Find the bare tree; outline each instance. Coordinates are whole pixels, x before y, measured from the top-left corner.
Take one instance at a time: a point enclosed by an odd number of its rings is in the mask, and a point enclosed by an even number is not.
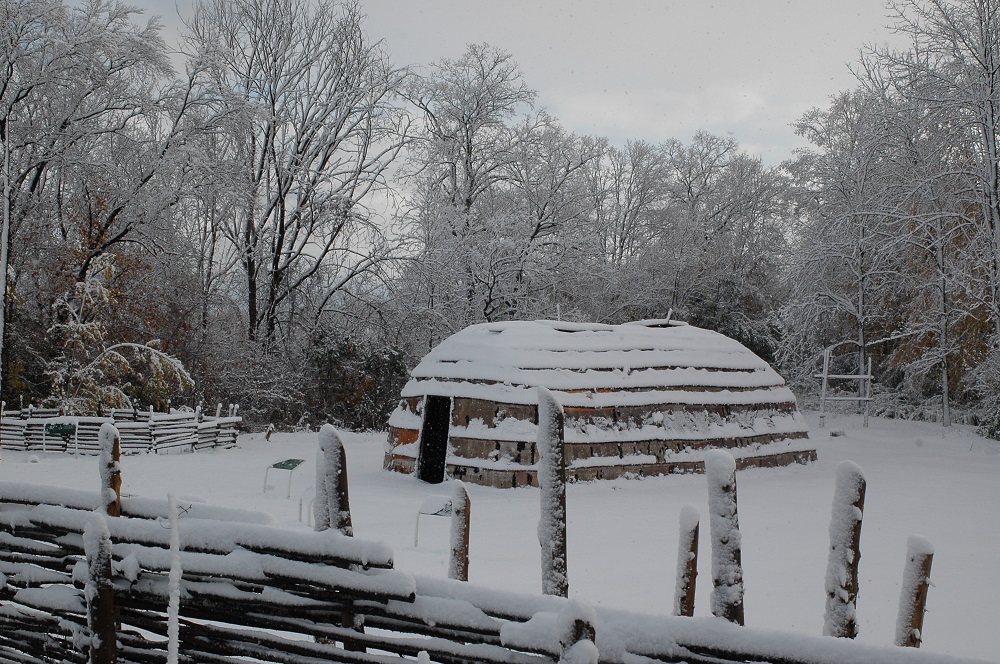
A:
[[[798,355],[798,363],[807,374],[824,348],[847,345],[856,351],[853,373],[865,373],[872,334],[892,328],[885,320],[890,313],[876,299],[894,270],[895,238],[886,225],[892,203],[889,189],[896,170],[891,163],[888,118],[892,111],[882,95],[856,91],[836,95],[828,109],[814,109],[801,117],[795,129],[816,147],[801,151],[797,160],[789,166],[795,178],[801,219],[795,235],[789,278],[793,295],[781,313],[786,331],[782,355],[785,362],[792,365],[791,355]],[[844,367],[843,373],[852,373],[851,367]]]
[[[269,346],[275,339],[283,307],[288,308],[297,293],[326,269],[333,273],[325,286],[328,298],[392,254],[392,239],[381,235],[374,211],[366,207],[372,192],[384,185],[385,173],[405,142],[405,124],[392,99],[405,73],[390,66],[378,43],[369,43],[361,27],[361,11],[355,2],[313,4],[304,0],[209,0],[197,5],[189,36],[192,46],[215,62],[218,90],[241,115],[229,126],[228,145],[233,162],[243,167],[239,174],[240,198],[227,237],[237,247],[244,276],[248,336]]]
[[[603,142],[570,134],[545,112],[530,110],[535,93],[527,87],[509,54],[487,45],[472,45],[460,59],[437,62],[425,76],[412,81],[406,93],[423,117],[423,133],[411,159],[410,224],[418,251],[402,274],[400,285],[406,294],[398,299],[408,319],[420,317],[429,331],[428,344],[473,322],[556,315],[555,305],[571,265],[583,265],[595,252],[584,252],[590,227],[584,170],[604,149]]]
[[[894,204],[889,228],[900,241],[899,250],[906,257],[900,262],[896,288],[906,296],[898,298],[903,319],[894,335],[897,340],[889,362],[902,369],[909,385],[903,384],[914,395],[926,393],[925,380],[937,373],[942,425],[950,427],[953,389],[961,383],[967,367],[974,365],[985,349],[984,328],[988,319],[989,272],[980,256],[986,248],[965,173],[953,166],[968,161],[968,149],[963,138],[964,130],[953,122],[948,113],[942,114],[912,100],[892,118],[895,160],[899,172],[891,191]]]
[[[516,132],[509,124],[519,110],[532,104],[536,95],[523,80],[521,71],[510,54],[485,44],[469,46],[465,54],[457,60],[441,59],[426,77],[414,78],[407,89],[407,97],[422,112],[427,139],[423,144],[425,151],[421,161],[452,205],[467,214],[481,195],[509,176],[507,168],[512,158]]]
[[[590,186],[595,226],[601,237],[604,257],[613,265],[622,266],[639,254],[651,241],[654,210],[664,201],[667,174],[667,160],[663,149],[643,141],[631,141],[621,148],[609,148],[599,162],[595,162],[590,172]]]
[[[1000,338],[1000,4],[995,0],[902,0],[891,3],[897,29],[911,38],[912,48],[900,52],[879,48],[873,50],[866,64],[875,77],[886,80],[901,98],[943,115],[958,129],[967,148],[963,163],[948,161],[948,169],[961,169],[972,180],[970,192],[974,190],[979,220],[988,251],[984,258],[989,279],[988,306],[996,337]]]
[[[160,79],[169,71],[156,22],[137,27],[131,20],[137,10],[118,3],[93,0],[71,8],[52,0],[14,0],[0,5],[0,38],[4,45],[0,69],[0,137],[4,152],[4,228],[0,238],[0,290],[5,295],[0,318],[0,340],[4,333],[4,321],[10,312],[9,287],[6,281],[9,244],[20,244],[17,261],[38,253],[23,251],[29,241],[69,244],[79,250],[74,279],[84,281],[90,262],[114,244],[122,241],[149,215],[149,184],[158,173],[170,139],[152,135],[150,124],[157,124],[177,110],[156,93]],[[68,209],[93,213],[84,221],[67,219]],[[151,152],[155,159],[136,162],[137,157]]]

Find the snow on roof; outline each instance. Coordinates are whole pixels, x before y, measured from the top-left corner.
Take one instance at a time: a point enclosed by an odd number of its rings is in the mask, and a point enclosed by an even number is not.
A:
[[[655,399],[663,403],[663,391],[695,388],[700,395],[694,400],[702,404],[706,392],[715,394],[709,402],[732,403],[735,391],[754,391],[754,400],[760,404],[761,391],[784,387],[784,380],[765,362],[740,343],[721,334],[674,321],[655,320],[613,325],[542,320],[477,324],[469,327],[440,342],[415,368],[401,396],[418,396],[431,392],[445,396],[463,396],[513,403],[533,403],[535,385],[566,392],[587,391],[592,394],[579,395],[580,405],[600,406],[594,399],[620,405],[623,392],[633,392],[627,400],[645,404],[648,400],[635,392],[661,392]],[[764,395],[764,402],[795,401],[788,389],[778,389],[771,399]],[[680,401],[689,402],[695,395],[689,394]]]

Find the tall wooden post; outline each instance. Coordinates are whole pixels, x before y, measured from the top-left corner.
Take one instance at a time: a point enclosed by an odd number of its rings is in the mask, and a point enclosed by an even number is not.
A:
[[[712,564],[713,586],[711,597],[712,614],[740,625],[744,625],[744,594],[741,555],[741,541],[738,519],[736,473],[736,462],[732,455],[722,450],[710,450],[705,453],[705,464],[708,489],[712,546]]]
[[[339,456],[336,475],[336,501],[331,503],[331,526],[349,537],[353,537],[353,527],[350,504],[346,453],[338,436],[337,440],[338,444],[337,449]]]
[[[537,470],[541,504],[538,534],[541,549],[542,593],[568,597],[566,506],[566,479],[564,453],[564,416],[562,407],[549,390],[538,386],[538,412],[537,445],[539,456]]]
[[[922,642],[924,616],[927,596],[930,583],[930,575],[934,552],[933,544],[925,538],[918,536],[909,536],[907,546],[907,560],[904,571],[894,645],[918,648]]]
[[[88,576],[85,595],[87,599],[87,624],[91,639],[88,655],[90,664],[115,664],[117,660],[116,627],[114,603],[114,589],[112,581],[112,557],[110,535],[105,517],[99,513],[95,513],[85,525],[84,534],[84,545],[88,568]]]
[[[696,508],[691,505],[684,505],[681,510],[680,517],[680,534],[679,538],[675,596],[673,614],[677,616],[683,616],[690,617],[694,615],[694,610],[697,570],[697,558],[700,524],[700,518]]]
[[[866,485],[863,470],[854,462],[846,460],[838,466],[830,526],[830,549],[825,583],[826,593],[826,605],[823,635],[854,639],[858,632],[856,609],[858,590],[858,571],[860,559],[860,540]]]
[[[170,528],[169,550],[171,563],[168,573],[168,583],[169,591],[167,617],[168,653],[167,662],[171,664],[178,661],[179,655],[180,629],[179,630],[181,584],[183,573],[180,561],[180,536],[179,515],[177,502],[173,494],[168,494],[168,513]]]
[[[462,482],[456,480],[452,498],[452,510],[450,536],[450,557],[448,574],[449,578],[462,581],[468,581],[469,569],[469,547],[470,543],[471,505],[467,490]]]
[[[315,530],[323,530],[333,528],[348,536],[354,536],[350,509],[346,454],[341,440],[335,428],[329,423],[320,428],[319,437],[320,454],[317,459],[317,475],[315,513],[316,519]]]
[[[116,427],[109,423],[103,423],[99,431],[99,440],[100,452],[99,469],[101,481],[101,488],[102,508],[107,515],[116,517],[121,515],[121,488],[120,453],[120,436]]]
[[[319,432],[319,452],[317,458],[317,478],[314,514],[316,518],[315,530],[335,529],[347,537],[353,537],[353,527],[350,509],[346,454],[340,437],[333,425],[328,423],[322,426]],[[364,616],[353,611],[348,607],[341,613],[341,626],[350,628],[360,633],[364,633]],[[346,639],[343,643],[345,650],[365,652],[365,646]]]

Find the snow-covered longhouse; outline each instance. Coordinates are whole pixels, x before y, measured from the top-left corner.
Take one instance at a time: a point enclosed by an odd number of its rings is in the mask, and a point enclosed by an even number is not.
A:
[[[808,445],[808,429],[784,380],[764,361],[736,341],[718,333],[674,321],[644,321],[615,325],[544,321],[487,323],[470,326],[441,342],[413,370],[390,421],[384,467],[436,483],[446,475],[495,488],[536,485],[537,385],[550,389],[565,409],[565,457],[569,479],[584,480],[703,471],[703,451],[714,448],[728,448],[742,467],[790,465],[816,460],[815,450]]]

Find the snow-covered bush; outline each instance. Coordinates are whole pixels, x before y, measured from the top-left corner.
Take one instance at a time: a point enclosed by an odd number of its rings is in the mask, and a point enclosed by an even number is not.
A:
[[[398,401],[400,390],[408,378],[408,373],[402,352],[396,348],[371,341],[360,340],[326,331],[318,331],[311,335],[304,357],[305,375],[302,387],[304,398],[300,405],[313,421],[329,421],[350,430],[378,430],[383,428]]]
[[[65,294],[55,302],[57,322],[48,331],[56,339],[60,350],[60,354],[46,364],[46,373],[51,382],[51,403],[72,412],[95,412],[101,407],[131,407],[133,397],[147,403],[165,403],[171,396],[193,387],[193,381],[180,360],[162,350],[158,339],[139,343],[123,340],[105,323],[116,302],[110,283],[115,274],[114,257],[107,255],[96,260],[85,281],[76,283],[72,292]]]

